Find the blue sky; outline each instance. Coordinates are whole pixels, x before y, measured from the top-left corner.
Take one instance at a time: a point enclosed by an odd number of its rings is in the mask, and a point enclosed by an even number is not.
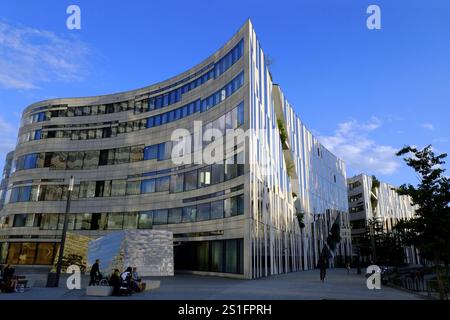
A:
[[[280,84],[306,125],[334,152],[346,160],[349,175],[360,172],[375,174],[381,179],[396,184],[417,182],[415,175],[393,153],[406,144],[421,146],[432,143],[437,152],[448,152],[450,144],[449,126],[450,110],[450,2],[446,0],[395,0],[339,0],[280,1],[269,3],[262,1],[138,1],[49,0],[29,1],[1,1],[0,11],[0,166],[3,167],[5,153],[14,147],[21,112],[27,105],[43,99],[104,94],[138,88],[169,78],[200,62],[223,45],[241,26],[250,17],[264,49],[273,62],[271,69],[275,82]],[[366,29],[366,9],[372,3],[381,7],[382,30]],[[81,7],[81,30],[67,30],[66,25],[66,9],[71,3]]]

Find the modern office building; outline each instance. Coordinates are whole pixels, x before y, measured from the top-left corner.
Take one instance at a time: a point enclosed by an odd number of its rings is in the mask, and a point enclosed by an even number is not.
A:
[[[174,236],[175,271],[252,279],[287,272],[314,268],[333,224],[340,226],[341,241],[332,253],[336,258],[350,256],[351,250],[345,167],[343,163],[321,145],[300,120],[278,86],[273,84],[265,56],[249,20],[222,48],[198,65],[168,80],[138,90],[93,97],[53,99],[35,103],[25,109],[13,158],[13,168],[7,176],[6,202],[0,214],[1,261],[13,264],[42,265],[51,264],[59,243],[68,193],[68,181],[71,175],[75,178],[69,217],[69,231],[94,238],[122,229],[145,229],[170,230]],[[209,162],[202,159],[212,142],[223,146],[224,161]],[[228,139],[229,129],[241,132],[235,139]],[[218,129],[213,139],[205,133],[211,128]],[[226,133],[228,142],[223,144],[219,137]],[[174,131],[179,133],[181,128],[185,134],[174,139]],[[302,214],[304,226],[299,223],[296,214]],[[203,140],[199,127],[206,135]]]
[[[400,195],[396,192],[397,187],[387,183],[376,180],[371,176],[365,174],[361,174],[347,179],[348,187],[350,222],[352,228],[351,233],[353,246],[357,247],[359,240],[366,232],[366,227],[369,220],[376,219],[385,232],[391,232],[393,227],[397,224],[399,220],[410,219],[415,215],[415,209],[411,202],[411,197],[404,195]],[[417,264],[419,257],[417,250],[411,247],[405,247],[405,262],[412,264]]]

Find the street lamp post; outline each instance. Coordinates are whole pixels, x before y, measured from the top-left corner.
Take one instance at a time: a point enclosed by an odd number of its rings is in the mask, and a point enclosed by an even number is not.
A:
[[[59,282],[61,273],[62,265],[62,261],[64,252],[64,248],[66,239],[67,231],[68,220],[68,216],[70,209],[71,194],[73,190],[74,184],[74,178],[72,175],[70,178],[67,197],[65,214],[64,216],[64,220],[61,240],[60,244],[59,253],[57,264],[55,280],[55,287],[59,287]]]

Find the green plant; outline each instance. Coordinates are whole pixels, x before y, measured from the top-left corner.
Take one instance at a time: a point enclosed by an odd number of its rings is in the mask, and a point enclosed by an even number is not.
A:
[[[327,243],[332,250],[334,250],[335,249],[337,244],[341,241],[340,228],[340,227],[339,223],[335,222],[332,226],[332,227],[329,234],[327,238]]]
[[[288,137],[287,132],[284,125],[284,121],[281,119],[277,119],[277,123],[279,131],[280,137],[280,141],[281,139],[283,149],[288,149],[287,142]]]
[[[403,159],[409,167],[413,168],[420,180],[417,186],[409,184],[405,184],[399,187],[397,191],[400,195],[406,195],[410,196],[412,200],[412,204],[416,206],[416,214],[412,219],[400,221],[395,228],[401,232],[405,244],[414,246],[419,249],[420,255],[433,263],[435,269],[440,296],[441,299],[445,299],[446,293],[446,289],[445,285],[450,258],[450,179],[444,175],[445,170],[442,165],[446,163],[444,160],[447,156],[447,154],[436,155],[432,150],[432,146],[430,145],[421,150],[414,147],[406,146],[397,153],[397,156],[412,155]]]
[[[299,212],[299,213],[296,214],[298,223],[299,223],[299,227],[302,229],[305,228],[305,225],[303,221],[304,219],[304,213]]]
[[[371,201],[372,213],[375,218],[376,215],[376,210],[378,203],[377,194],[377,190],[378,190],[380,186],[380,182],[373,174],[372,179],[372,183],[370,201]]]
[[[71,254],[66,255],[63,256],[62,261],[62,271],[66,271],[68,267],[72,265],[76,265],[80,267],[81,274],[82,272],[83,274],[86,270],[86,266],[84,262],[83,261],[83,257],[79,256],[81,255]]]

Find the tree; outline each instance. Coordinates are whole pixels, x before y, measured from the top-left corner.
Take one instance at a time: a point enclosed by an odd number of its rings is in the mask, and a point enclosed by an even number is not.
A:
[[[444,175],[445,169],[441,168],[445,161],[447,154],[436,155],[432,150],[432,146],[430,145],[421,150],[414,147],[406,146],[397,153],[397,156],[412,155],[403,159],[407,165],[415,170],[420,181],[416,187],[410,184],[405,184],[400,187],[397,192],[402,195],[407,195],[411,197],[413,205],[417,206],[416,213],[412,219],[400,221],[395,228],[400,231],[403,236],[403,241],[408,245],[412,245],[419,249],[421,256],[432,262],[436,272],[439,293],[441,299],[445,299],[446,293],[445,282],[447,278],[448,267],[450,260],[450,182],[449,178]]]

